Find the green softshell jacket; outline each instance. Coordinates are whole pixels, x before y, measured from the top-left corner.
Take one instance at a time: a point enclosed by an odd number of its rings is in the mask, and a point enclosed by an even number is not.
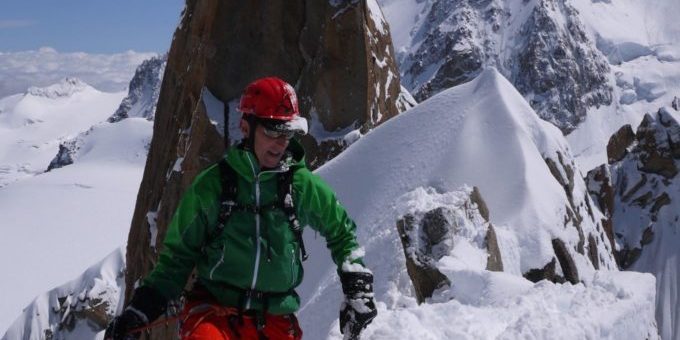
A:
[[[253,289],[258,291],[284,294],[272,294],[268,299],[268,312],[274,314],[286,314],[296,312],[300,304],[299,296],[292,290],[302,282],[303,273],[298,242],[290,228],[287,216],[278,206],[260,210],[260,214],[246,211],[233,211],[221,233],[214,233],[217,226],[221,189],[219,165],[215,164],[199,174],[184,194],[169,227],[157,265],[142,284],[154,288],[168,299],[175,299],[180,295],[192,270],[196,267],[199,281],[222,305],[238,307],[243,289]],[[339,266],[345,261],[360,262],[362,259],[348,259],[350,253],[358,247],[355,234],[356,227],[336,198],[332,190],[317,176],[309,171],[304,164],[304,152],[299,143],[292,139],[288,148],[289,154],[278,169],[261,171],[253,153],[237,147],[230,147],[224,157],[238,175],[236,201],[243,206],[253,205],[262,207],[273,206],[277,201],[278,188],[277,173],[289,168],[295,170],[293,181],[293,200],[301,226],[310,226],[325,238],[334,262]],[[245,302],[244,309],[263,310],[263,301],[249,297]]]

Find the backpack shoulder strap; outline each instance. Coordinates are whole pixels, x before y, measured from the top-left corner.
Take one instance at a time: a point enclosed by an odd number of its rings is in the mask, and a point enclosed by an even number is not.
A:
[[[236,198],[237,187],[236,186],[237,175],[234,169],[228,164],[223,157],[218,163],[220,173],[221,191],[219,201],[220,199],[220,204],[217,225],[214,231],[210,237],[210,240],[220,236],[232,212],[237,205]]]
[[[300,247],[302,260],[305,261],[308,257],[302,236],[302,229],[296,215],[296,211],[293,198],[293,177],[295,173],[294,169],[278,174],[278,193],[279,205],[288,218],[290,228],[297,240]]]

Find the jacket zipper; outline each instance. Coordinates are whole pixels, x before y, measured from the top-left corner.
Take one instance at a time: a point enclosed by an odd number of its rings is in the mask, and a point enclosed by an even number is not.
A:
[[[251,286],[251,290],[254,290],[257,282],[258,275],[259,269],[259,265],[261,254],[261,246],[260,223],[260,215],[259,213],[255,215],[256,229],[256,255]],[[255,192],[256,206],[259,210],[260,202],[260,184],[259,186],[260,173],[255,173],[255,169],[249,155],[248,157],[252,170],[255,177]],[[248,297],[245,307],[246,310],[251,308],[251,299],[252,298]]]
[[[297,258],[296,249],[294,246],[292,250],[291,263],[291,280],[290,285],[292,286],[295,282],[297,275],[295,268],[296,270],[296,260]]]
[[[259,270],[259,266],[261,257],[261,247],[262,241],[260,233],[260,215],[259,213],[255,215],[256,229],[256,240],[257,244],[256,249],[256,255],[254,267],[253,272],[253,277],[250,290],[255,290],[257,282]],[[275,170],[267,171],[256,173],[255,168],[249,154],[248,159],[250,163],[253,174],[255,177],[255,192],[256,206],[259,211],[260,205],[260,176],[265,173],[274,172],[272,173],[285,172],[282,170]],[[250,309],[252,301],[250,297],[246,300],[245,308],[246,310]]]

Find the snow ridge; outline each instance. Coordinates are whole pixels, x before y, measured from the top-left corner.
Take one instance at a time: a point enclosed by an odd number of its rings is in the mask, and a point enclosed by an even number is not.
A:
[[[125,257],[123,247],[115,250],[104,259],[90,267],[81,275],[72,281],[40,295],[25,309],[22,314],[9,328],[1,340],[29,339],[92,339],[105,328],[111,318],[119,309],[119,302],[124,300],[125,292],[124,276],[125,268]]]
[[[90,86],[76,78],[67,77],[59,83],[55,84],[45,87],[30,87],[27,91],[27,95],[30,95],[40,97],[44,97],[53,99],[63,97],[69,97],[76,93],[83,91]]]
[[[371,132],[317,171],[338,192],[338,197],[358,223],[358,235],[366,251],[365,261],[376,275],[375,288],[380,312],[372,336],[387,338],[401,334],[428,334],[430,314],[455,315],[461,312],[480,313],[472,303],[477,297],[475,291],[464,289],[465,285],[477,286],[473,282],[510,282],[512,292],[542,295],[538,290],[546,284],[533,285],[521,276],[531,269],[542,268],[552,261],[556,276],[567,275],[565,264],[577,269],[578,277],[574,285],[554,285],[550,289],[568,289],[562,293],[553,290],[550,294],[573,296],[574,292],[566,293],[572,286],[581,291],[601,270],[616,270],[610,244],[601,225],[602,216],[591,204],[565,139],[557,128],[539,118],[511,84],[494,69],[486,69],[477,79],[436,95]],[[396,221],[404,213],[397,210],[396,199],[420,187],[429,188],[441,194],[453,192],[465,185],[477,186],[488,207],[490,222],[495,226],[505,272],[494,274],[475,266],[464,270],[459,267],[446,273],[453,284],[453,291],[440,296],[447,302],[400,313],[401,308],[415,308],[411,284],[406,272]],[[317,271],[306,270],[306,277],[300,290],[305,303],[300,315],[303,327],[312,338],[326,338],[328,329],[334,339],[336,313],[327,307],[339,301],[334,298],[339,290],[332,264],[323,259],[325,246],[307,234],[306,243],[311,254],[321,254],[310,258],[307,268],[322,268]],[[626,306],[620,315],[634,316],[633,308],[640,308],[644,316],[636,326],[654,338],[656,334],[652,313],[653,279],[647,275],[633,291],[635,304]],[[432,338],[456,336],[472,325],[464,322],[455,325],[436,317],[442,333],[433,333]],[[411,320],[410,313],[425,315],[411,331],[396,325],[397,320]],[[518,321],[507,338],[521,338],[528,324]],[[586,321],[590,326],[614,332],[612,324],[597,319]],[[563,250],[572,260],[563,262],[552,245],[556,239],[564,244]],[[493,329],[486,329],[469,337],[494,338]],[[573,182],[564,186],[556,177],[569,178],[569,166],[573,172]],[[492,304],[494,308],[513,304],[499,293],[500,305]],[[545,158],[554,158],[559,165],[552,172]],[[540,319],[535,326],[550,328],[551,321]],[[570,216],[569,211],[594,211]],[[601,296],[609,304],[619,300]],[[574,313],[574,323],[584,322]],[[482,319],[499,321],[487,315]],[[595,294],[588,287],[585,294]],[[448,301],[447,297],[454,296],[456,300]]]

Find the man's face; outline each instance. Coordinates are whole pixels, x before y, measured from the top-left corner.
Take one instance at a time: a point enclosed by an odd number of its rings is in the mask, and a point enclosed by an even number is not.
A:
[[[254,144],[253,146],[255,154],[261,167],[266,168],[273,168],[278,166],[290,141],[285,136],[281,136],[274,138],[267,136],[264,132],[264,128],[262,125],[258,124],[255,131]],[[243,120],[241,122],[241,128],[244,136],[248,136],[250,127],[248,123]]]

